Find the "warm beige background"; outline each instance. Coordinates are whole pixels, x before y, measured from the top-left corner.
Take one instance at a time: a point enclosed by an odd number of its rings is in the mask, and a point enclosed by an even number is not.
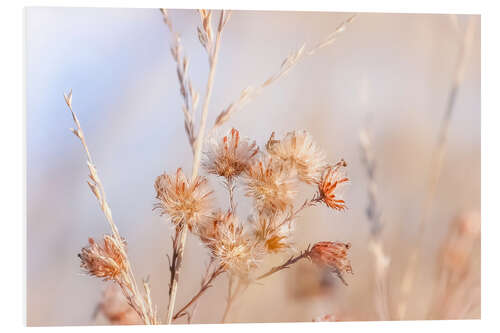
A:
[[[28,185],[27,319],[29,325],[80,325],[96,323],[91,317],[105,284],[81,274],[77,254],[88,238],[108,232],[107,225],[85,183],[87,173],[83,151],[67,128],[73,126],[61,94],[73,87],[73,103],[84,129],[121,233],[128,238],[130,255],[139,276],[150,276],[154,298],[164,313],[167,289],[166,253],[170,253],[170,226],[151,210],[154,201],[153,180],[160,172],[190,167],[191,161],[184,130],[174,66],[169,53],[169,36],[157,9],[101,9],[31,8],[27,10],[27,99]],[[232,312],[231,321],[249,322],[308,321],[317,316],[334,312],[343,319],[376,320],[372,299],[373,269],[367,246],[368,226],[365,217],[367,178],[361,166],[358,135],[368,113],[373,113],[371,125],[379,167],[380,201],[387,221],[384,236],[393,261],[392,286],[397,287],[400,271],[413,240],[421,210],[431,154],[454,73],[460,33],[448,15],[362,14],[332,46],[301,62],[292,72],[235,115],[230,124],[263,145],[271,132],[305,128],[312,133],[332,161],[345,158],[352,183],[344,192],[349,208],[344,214],[321,208],[304,213],[297,230],[298,247],[326,239],[352,242],[352,263],[355,275],[346,277],[351,284],[347,289],[336,283],[319,296],[315,294],[316,275],[309,279],[306,264],[270,278],[263,286],[252,286]],[[342,13],[269,12],[235,11],[224,35],[211,109],[210,124],[219,110],[231,103],[248,84],[257,84],[278,68],[283,58],[303,42],[316,43],[349,15]],[[459,29],[463,29],[468,18],[476,19],[476,33],[450,127],[448,146],[426,242],[420,297],[411,302],[410,318],[422,318],[436,266],[435,253],[452,218],[463,211],[480,210],[480,17],[459,16]],[[196,38],[197,13],[175,10],[170,14],[192,61],[191,75],[196,87],[202,91],[207,71],[206,57]],[[178,301],[186,300],[197,287],[208,256],[193,237],[189,240]],[[217,322],[222,314],[226,290],[226,279],[220,279],[203,299],[195,322]],[[268,265],[281,261],[275,257]]]

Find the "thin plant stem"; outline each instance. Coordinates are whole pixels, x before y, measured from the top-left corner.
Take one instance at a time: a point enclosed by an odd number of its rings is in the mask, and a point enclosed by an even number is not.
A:
[[[298,256],[293,257],[293,256],[286,261],[282,264],[278,266],[276,266],[272,268],[267,272],[263,274],[256,278],[256,280],[260,280],[265,278],[273,274],[282,270],[287,269],[292,265],[301,260],[305,258],[309,258],[311,253],[310,246],[308,246],[306,250],[302,251]]]
[[[235,188],[235,183],[233,178],[231,178],[227,180],[226,187],[228,191],[229,195],[229,199],[230,207],[232,213],[235,214],[236,209],[236,205],[234,196]]]
[[[369,248],[374,258],[374,264],[375,274],[373,275],[375,282],[375,287],[374,300],[378,316],[380,320],[390,320],[391,316],[390,313],[388,289],[387,290],[388,271],[390,260],[389,256],[386,254],[381,236],[382,227],[383,227],[380,209],[378,202],[378,187],[375,178],[376,162],[371,143],[371,139],[366,128],[360,132],[360,140],[362,164],[366,171],[369,180],[368,189],[368,205],[366,209],[366,216],[370,225],[370,231],[371,239]]]
[[[204,276],[201,283],[202,288],[210,280],[212,275],[211,272],[212,265],[213,265],[215,261],[212,257],[208,265]],[[187,320],[188,324],[190,324],[194,317],[198,308],[199,302],[199,298],[196,299],[191,307],[192,307],[191,311],[188,315]]]
[[[208,108],[210,101],[215,75],[215,71],[217,64],[221,38],[223,29],[226,19],[225,11],[223,10],[220,15],[219,23],[213,51],[209,56],[209,62],[210,66],[204,99],[202,109],[202,113],[199,131],[194,143],[194,150],[193,165],[191,179],[194,180],[198,175],[205,130],[208,113]],[[166,323],[171,324],[172,320],[177,292],[179,276],[179,271],[182,265],[183,252],[186,244],[188,229],[185,223],[182,228],[178,250],[179,254],[178,262],[176,266],[175,277],[172,284],[172,289],[168,305]]]
[[[226,323],[231,309],[239,295],[243,294],[249,284],[245,282],[242,281],[241,278],[238,278],[235,289],[233,292],[231,292],[232,288],[231,289],[231,284],[229,284],[228,291],[228,298],[227,300],[225,309],[221,323]]]
[[[175,320],[185,315],[187,315],[186,311],[197,302],[200,297],[206,292],[206,290],[212,286],[211,284],[215,278],[216,278],[221,274],[225,272],[224,268],[222,266],[218,266],[210,275],[204,282],[201,286],[200,290],[192,297],[190,301],[183,306],[173,317],[174,321]]]
[[[256,87],[252,87],[250,86],[241,91],[240,95],[237,100],[232,103],[219,114],[216,119],[211,131],[213,132],[230,118],[234,112],[242,108],[250,101],[256,97],[267,87],[286,75],[299,61],[308,56],[314,55],[317,51],[330,45],[337,39],[338,35],[345,31],[346,27],[354,20],[357,14],[349,16],[349,17],[338,25],[336,29],[322,40],[309,49],[307,51],[304,43],[299,50],[291,53],[288,57],[284,59],[278,71],[267,78],[263,83]]]
[[[458,55],[452,83],[448,96],[444,114],[441,123],[435,148],[432,155],[428,190],[425,197],[421,217],[419,221],[417,235],[417,243],[410,253],[408,264],[403,275],[401,286],[402,299],[398,307],[399,318],[404,319],[407,311],[407,307],[413,287],[418,265],[420,258],[420,252],[426,228],[431,215],[436,194],[438,184],[442,169],[449,127],[455,106],[457,95],[463,79],[467,61],[470,51],[475,28],[475,23],[473,18],[469,18],[466,29],[460,42]]]
[[[228,295],[226,303],[226,305],[222,319],[222,323],[224,323],[226,322],[229,311],[233,298],[233,288],[234,276],[231,274],[229,278],[228,287]]]
[[[64,95],[65,100],[69,110],[72,114],[73,120],[77,128],[71,129],[73,133],[81,142],[87,157],[87,165],[90,172],[88,184],[92,192],[97,199],[108,223],[121,253],[124,258],[125,267],[125,271],[123,276],[125,284],[119,283],[120,286],[129,303],[143,320],[145,324],[152,324],[152,318],[150,318],[146,309],[143,299],[138,290],[137,283],[134,276],[131,264],[126,251],[123,240],[113,219],[111,210],[106,199],[104,187],[100,179],[86,142],[84,133],[76,114],[73,110],[72,105],[72,90],[69,93]],[[126,292],[127,288],[130,292]]]
[[[287,223],[288,223],[298,216],[300,212],[309,207],[314,206],[322,200],[320,195],[318,193],[313,196],[313,198],[305,200],[303,204],[298,208],[294,211],[292,211],[277,227],[277,229],[281,228],[281,227]]]

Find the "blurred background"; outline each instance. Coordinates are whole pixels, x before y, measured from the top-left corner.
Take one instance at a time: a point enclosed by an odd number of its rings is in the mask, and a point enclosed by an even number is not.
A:
[[[423,319],[433,300],[443,265],[441,252],[455,221],[472,220],[479,224],[480,198],[480,16],[362,13],[332,45],[301,61],[296,67],[231,118],[223,130],[235,127],[262,146],[274,130],[280,135],[295,129],[308,129],[333,163],[344,157],[351,182],[343,193],[349,209],[341,214],[322,207],[306,211],[297,222],[296,242],[299,249],[320,240],[349,241],[354,275],[347,275],[348,287],[314,270],[306,261],[249,288],[231,311],[230,322],[264,322],[307,321],[330,314],[335,320],[378,320],[375,303],[374,261],[370,248],[370,226],[366,216],[369,180],[361,160],[359,133],[367,126],[377,166],[378,202],[385,223],[381,238],[390,261],[388,284],[391,319],[397,319],[402,276],[417,235],[432,168],[432,158],[456,69],[463,34],[470,19],[475,28],[450,124],[441,173],[424,238],[414,297],[410,301],[405,319]],[[27,184],[27,325],[88,325],[109,323],[103,314],[94,314],[107,284],[82,274],[77,255],[89,236],[98,238],[110,230],[86,183],[88,171],[81,145],[68,129],[74,126],[62,94],[73,88],[73,107],[78,115],[121,234],[127,238],[130,256],[138,278],[150,276],[153,298],[162,315],[166,310],[169,272],[166,254],[171,252],[171,226],[154,211],[154,177],[180,167],[191,170],[191,152],[184,132],[178,83],[169,48],[170,36],[158,9],[28,8],[26,12]],[[224,33],[209,116],[210,125],[220,111],[236,99],[243,88],[260,83],[279,68],[283,58],[306,42],[309,46],[321,40],[347,18],[350,13],[234,11]],[[208,69],[206,55],[195,34],[200,18],[195,10],[173,10],[169,13],[191,63],[190,75],[196,89],[203,93]],[[184,303],[198,288],[208,260],[207,252],[194,237],[189,237],[177,302]],[[221,320],[227,292],[227,278],[222,276],[201,300],[194,323],[215,323]],[[472,305],[459,318],[480,318],[480,246],[473,246],[467,253],[471,259],[470,279],[476,282],[466,298]],[[270,258],[265,267],[283,262],[285,255]]]

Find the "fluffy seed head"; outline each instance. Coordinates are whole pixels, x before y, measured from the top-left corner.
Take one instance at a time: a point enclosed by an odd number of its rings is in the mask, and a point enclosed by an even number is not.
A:
[[[318,189],[322,200],[325,204],[331,208],[338,210],[343,210],[346,208],[345,201],[338,198],[336,194],[337,186],[350,180],[341,173],[339,168],[347,166],[346,162],[342,160],[334,166],[328,166],[324,171],[320,181],[318,185]]]
[[[318,147],[309,133],[305,131],[295,131],[287,133],[283,139],[279,140],[275,139],[274,131],[266,144],[266,149],[270,155],[281,160],[297,170],[298,175],[301,180],[308,184],[317,183],[326,164],[324,153]]]
[[[81,267],[90,275],[105,279],[106,280],[118,280],[120,275],[126,270],[125,255],[120,249],[120,245],[116,239],[109,235],[105,235],[102,246],[96,242],[91,238],[89,238],[89,246],[82,248],[81,253],[78,255],[81,261]]]
[[[352,268],[349,260],[347,257],[347,250],[350,249],[351,245],[350,243],[335,242],[324,241],[316,243],[311,249],[309,256],[312,261],[317,265],[323,267],[330,268],[334,270],[338,273],[352,273]]]
[[[197,176],[193,181],[188,180],[180,167],[175,176],[164,174],[158,176],[155,182],[155,186],[158,202],[154,207],[161,210],[161,215],[168,215],[171,219],[172,223],[177,226],[183,223],[187,223],[190,231],[198,226],[203,218],[209,215],[210,211],[210,196],[212,191],[208,190],[207,182],[206,178]]]
[[[243,226],[239,224],[238,220],[231,212],[223,213],[219,211],[203,225],[199,232],[200,238],[210,251],[212,257],[220,262],[223,267],[230,272],[242,276],[247,275],[253,268],[257,267],[257,264],[260,259],[260,254],[254,242],[244,233]]]
[[[293,229],[291,222],[283,224],[281,223],[287,218],[282,214],[276,214],[259,214],[256,216],[252,216],[248,219],[254,230],[254,234],[256,241],[262,243],[263,246],[266,252],[273,253],[277,253],[292,247],[292,242],[291,238]]]
[[[246,189],[246,196],[253,198],[256,210],[263,213],[272,213],[278,211],[285,211],[288,207],[292,205],[296,191],[294,190],[295,184],[295,178],[294,171],[279,163],[272,158],[268,157],[254,162],[246,171],[245,175]]]
[[[208,149],[205,153],[206,158],[203,164],[208,173],[214,174],[230,180],[240,175],[247,167],[251,160],[258,153],[258,148],[255,142],[250,142],[250,140],[240,138],[239,131],[233,128],[229,132],[226,136],[219,140],[212,139]]]

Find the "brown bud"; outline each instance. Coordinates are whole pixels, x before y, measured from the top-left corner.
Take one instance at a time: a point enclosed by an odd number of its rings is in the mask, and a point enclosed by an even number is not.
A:
[[[346,255],[348,255],[347,250],[350,249],[351,245],[350,243],[332,242],[325,241],[317,243],[311,248],[309,256],[312,261],[317,265],[321,267],[325,267],[334,269],[338,273],[352,273],[352,268],[349,260]]]

